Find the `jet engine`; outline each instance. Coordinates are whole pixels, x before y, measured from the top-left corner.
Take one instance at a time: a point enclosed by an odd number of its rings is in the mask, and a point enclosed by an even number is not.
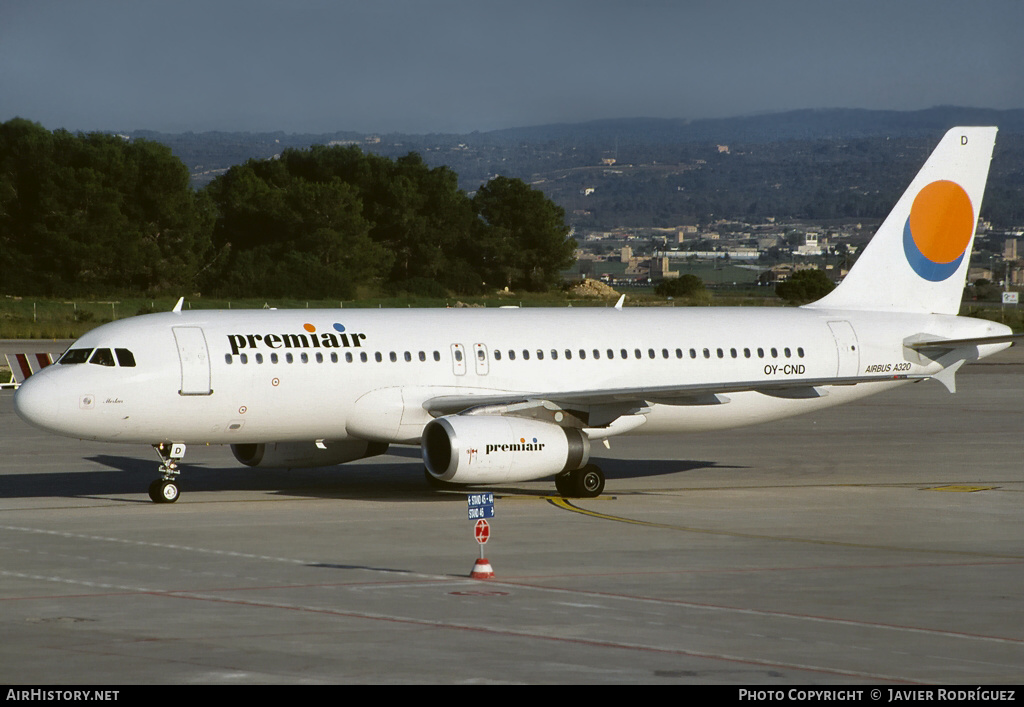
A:
[[[286,442],[231,445],[232,453],[238,461],[250,467],[271,468],[305,468],[335,465],[384,453],[389,448],[387,443],[352,440],[332,441],[328,440],[320,448],[315,442]]]
[[[587,463],[590,452],[590,440],[580,429],[563,427],[547,422],[510,416],[479,415],[462,415],[437,418],[426,425],[422,438],[422,454],[428,472],[437,479],[458,483],[496,483],[534,480],[581,468]]]

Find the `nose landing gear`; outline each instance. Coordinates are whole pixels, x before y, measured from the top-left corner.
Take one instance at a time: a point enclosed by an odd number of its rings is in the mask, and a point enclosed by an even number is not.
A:
[[[180,443],[161,443],[153,446],[162,461],[159,470],[162,474],[161,478],[152,482],[149,487],[149,496],[154,503],[172,503],[178,500],[180,494],[176,480],[179,473],[177,462],[184,458],[186,446]]]

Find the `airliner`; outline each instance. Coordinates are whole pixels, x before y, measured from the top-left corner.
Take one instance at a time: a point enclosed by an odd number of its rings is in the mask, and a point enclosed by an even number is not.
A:
[[[840,285],[821,300],[796,308],[647,308],[629,307],[571,308],[189,311],[179,301],[173,310],[103,324],[77,340],[56,363],[29,377],[14,395],[15,410],[26,421],[45,430],[79,439],[152,445],[161,460],[148,494],[157,504],[177,501],[179,465],[189,444],[228,444],[238,462],[253,467],[294,468],[334,465],[383,453],[390,444],[420,445],[427,480],[452,484],[507,484],[553,477],[558,494],[591,498],[604,492],[605,476],[589,459],[595,446],[617,435],[683,433],[739,427],[816,411],[931,377],[955,393],[955,374],[961,366],[1009,347],[1017,337],[1003,324],[957,316],[997,130],[993,127],[956,127],[942,139]]]

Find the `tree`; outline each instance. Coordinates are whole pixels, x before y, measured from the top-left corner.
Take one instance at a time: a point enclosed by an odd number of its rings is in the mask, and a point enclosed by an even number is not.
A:
[[[704,283],[698,276],[691,274],[683,274],[679,278],[662,280],[655,288],[655,293],[662,296],[671,297],[690,297],[700,295],[706,291]]]
[[[219,269],[211,273],[210,287],[234,294],[313,297],[355,297],[357,286],[369,283],[387,271],[392,259],[386,248],[370,239],[370,223],[362,217],[363,206],[354,188],[335,177],[313,181],[294,176],[285,164],[277,160],[252,160],[233,169],[210,185],[209,191],[219,210],[214,239],[225,256]]]
[[[479,189],[472,202],[483,225],[477,240],[478,256],[489,283],[535,290],[544,290],[558,283],[561,271],[572,265],[577,241],[568,238],[569,228],[565,224],[564,210],[552,202],[541,192],[530,187],[520,180],[497,176]]]
[[[788,302],[798,304],[802,304],[820,299],[833,290],[835,286],[828,278],[823,271],[814,269],[794,272],[787,281],[781,283],[776,286],[776,294]]]
[[[5,257],[0,262],[0,279],[8,289],[28,294],[58,295],[91,292],[193,290],[199,269],[209,255],[212,214],[207,200],[191,189],[187,168],[164,146],[144,140],[127,141],[116,136],[100,133],[75,135],[63,130],[51,132],[32,122],[14,119],[0,125],[0,245]]]

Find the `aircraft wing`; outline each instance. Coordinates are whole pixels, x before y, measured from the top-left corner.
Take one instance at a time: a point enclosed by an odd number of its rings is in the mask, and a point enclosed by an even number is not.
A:
[[[431,398],[423,402],[424,409],[434,417],[460,413],[486,406],[513,406],[518,404],[549,402],[560,408],[569,410],[597,406],[631,406],[641,408],[653,403],[671,405],[703,405],[728,403],[727,393],[758,392],[775,397],[788,398],[815,398],[827,395],[826,387],[854,385],[863,383],[917,380],[933,377],[925,374],[886,375],[720,382],[641,387],[590,389],[571,391],[536,391],[510,392],[475,395],[448,395]]]

